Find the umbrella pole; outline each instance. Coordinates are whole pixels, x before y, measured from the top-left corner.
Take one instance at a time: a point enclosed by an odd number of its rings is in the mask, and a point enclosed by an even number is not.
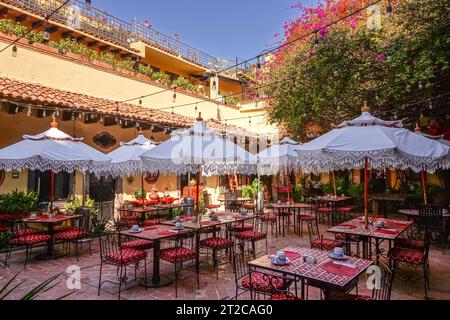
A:
[[[190,198],[191,196],[191,185],[190,187],[191,174],[189,170],[187,179],[188,181],[188,192],[187,197]]]
[[[423,194],[424,204],[427,205],[428,203],[427,194],[426,177],[426,173],[424,170],[421,172],[422,180],[422,184]]]
[[[55,188],[54,184],[55,182],[55,178],[53,170],[51,170],[51,187],[50,204],[50,214],[54,213],[53,212],[53,206],[54,200]]]
[[[287,170],[287,192],[288,200],[287,198],[288,202],[287,200],[288,204],[290,201],[290,173],[288,168]]]
[[[199,191],[200,187],[200,182],[201,174],[200,169],[197,173],[197,178],[196,191],[196,207],[195,214],[198,218],[200,214]]]
[[[364,206],[365,224],[365,228],[368,229],[368,225],[369,221],[368,220],[368,159],[366,156],[365,160],[364,173]]]
[[[333,170],[332,175],[333,183],[334,191],[334,195],[337,196],[337,191],[336,184],[335,173]]]
[[[143,205],[145,204],[146,194],[144,188],[144,174],[141,174],[141,185],[142,195]]]
[[[82,172],[82,206],[84,209],[86,202],[86,173],[84,172]]]

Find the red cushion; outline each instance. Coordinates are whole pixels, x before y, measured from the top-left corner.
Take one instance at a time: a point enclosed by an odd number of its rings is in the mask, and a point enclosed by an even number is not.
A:
[[[215,209],[220,208],[220,205],[218,205],[210,204],[205,207],[208,209]]]
[[[253,229],[253,225],[236,225],[231,228],[231,230],[234,232],[239,232],[248,231],[252,231]]]
[[[120,226],[131,227],[134,225],[139,225],[138,220],[124,219],[126,220],[120,220],[118,223]]]
[[[283,283],[283,279],[279,277],[271,276],[270,277],[259,272],[255,272],[243,278],[241,283],[242,287],[251,290],[263,292],[273,292],[277,290],[282,290],[284,285]],[[286,280],[286,287],[292,282],[290,280]]]
[[[350,212],[356,209],[357,208],[353,207],[349,206],[351,207],[341,207],[337,209],[338,211],[343,212]]]
[[[28,228],[26,229],[24,229],[13,231],[13,237],[22,237],[30,235],[38,234],[42,233],[42,231],[34,229]]]
[[[14,215],[2,214],[0,216],[0,221],[4,221],[17,220],[17,219]]]
[[[297,216],[299,220],[305,220],[303,221],[307,220],[305,221],[310,220],[315,220],[316,218],[316,216],[314,215],[308,215],[302,214],[298,214]]]
[[[321,207],[317,209],[318,212],[327,213],[331,213],[333,211],[332,208],[326,207]]]
[[[255,241],[264,239],[268,236],[264,233],[253,231],[245,231],[243,232],[242,232],[235,234],[235,237],[240,240]]]
[[[151,249],[153,246],[153,242],[148,240],[140,239],[141,240],[137,240],[126,242],[121,244],[121,249],[127,249],[146,250]]]
[[[19,245],[30,246],[44,243],[48,242],[51,239],[50,235],[44,234],[36,234],[32,235],[28,235],[20,237],[15,238],[10,241],[11,244],[15,245]]]
[[[59,232],[55,234],[55,239],[57,240],[61,240],[70,241],[79,239],[84,237],[88,235],[87,234],[83,229],[79,228],[73,228]]]
[[[283,300],[287,301],[302,300],[302,299],[291,294],[283,293],[278,294],[272,295],[272,296],[270,300],[278,301]]]
[[[274,214],[278,216],[282,216],[286,217],[291,215],[291,212],[289,211],[277,211],[279,210],[275,211],[274,210]]]
[[[267,214],[265,215],[264,215],[260,217],[261,221],[269,221],[274,222],[272,221],[277,221],[277,217],[275,215]]]
[[[229,239],[217,237],[214,237],[206,239],[200,241],[200,245],[203,247],[219,250],[230,247],[233,245],[233,241]]]
[[[145,259],[147,256],[147,252],[143,251],[144,250],[128,249],[122,249],[118,251],[110,253],[106,255],[106,260],[110,263],[120,265],[127,265],[138,262]]]
[[[157,219],[148,219],[150,220],[145,220],[143,224],[145,226],[153,226],[158,224],[159,222],[159,220]]]
[[[399,262],[401,262],[414,265],[419,265],[423,264],[424,260],[424,253],[420,251],[401,248],[393,248],[389,250],[388,255],[389,259]]]
[[[195,259],[195,255],[196,255],[195,251],[192,250],[187,248],[181,247],[172,247],[174,248],[165,249],[161,250],[160,255],[160,259],[171,262],[171,263],[178,262],[183,262]]]
[[[332,250],[336,247],[342,246],[344,244],[340,241],[338,241],[330,239],[322,239],[317,239],[311,242],[311,248],[313,248],[325,250]]]
[[[394,240],[394,247],[396,247],[414,250],[423,251],[425,247],[425,245],[424,241],[418,240],[408,239],[402,238],[398,238]]]
[[[7,231],[10,229],[7,227],[0,227],[0,233],[2,233]]]

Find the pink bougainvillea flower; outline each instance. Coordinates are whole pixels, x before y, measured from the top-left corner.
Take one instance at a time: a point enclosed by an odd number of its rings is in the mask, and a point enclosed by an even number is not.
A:
[[[351,28],[355,29],[357,26],[357,22],[356,21],[352,19],[349,24]]]
[[[319,33],[321,34],[319,35],[323,37],[328,33],[328,29],[324,28],[326,29],[321,29]]]
[[[376,60],[382,62],[386,60],[384,59],[386,59],[384,55],[380,54],[382,55],[378,55],[376,58]]]
[[[314,51],[309,51],[308,54],[309,57],[312,57],[316,55],[316,52]]]

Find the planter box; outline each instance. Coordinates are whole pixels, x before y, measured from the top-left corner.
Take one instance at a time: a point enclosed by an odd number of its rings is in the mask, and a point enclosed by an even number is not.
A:
[[[99,67],[111,70],[113,69],[112,65],[102,61],[95,60],[91,62],[93,63],[93,64]]]
[[[57,54],[59,53],[58,49],[42,43],[34,43],[33,46],[34,47],[41,50],[52,53]]]
[[[82,57],[80,55],[72,53],[73,52],[66,52],[65,55],[69,58],[76,60],[82,60]]]
[[[13,41],[17,38],[16,36],[1,32],[0,33],[0,38],[5,38],[3,39],[8,40],[12,42]]]

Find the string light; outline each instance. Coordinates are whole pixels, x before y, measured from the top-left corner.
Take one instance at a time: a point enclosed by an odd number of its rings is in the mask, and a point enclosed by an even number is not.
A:
[[[19,106],[17,106],[15,110],[15,113],[18,113],[19,111]]]
[[[75,115],[72,111],[71,116],[71,120],[74,121],[75,121]]]
[[[423,89],[423,85],[422,82],[419,82],[418,87],[421,91]]]
[[[195,112],[199,111],[198,110],[198,103],[196,103],[195,108]]]
[[[43,113],[43,117],[46,117],[46,110],[44,108]]]
[[[142,99],[142,97],[139,101],[139,105],[141,105],[142,107],[142,102],[143,104]]]
[[[433,109],[433,105],[431,100],[429,100],[429,106],[428,106],[430,110]]]
[[[27,115],[29,118],[31,115],[31,108],[29,105]]]
[[[173,97],[172,102],[175,103],[176,103],[177,97],[176,89],[174,89]]]
[[[12,57],[17,57],[18,53],[18,50],[16,45],[14,44],[12,48]]]

